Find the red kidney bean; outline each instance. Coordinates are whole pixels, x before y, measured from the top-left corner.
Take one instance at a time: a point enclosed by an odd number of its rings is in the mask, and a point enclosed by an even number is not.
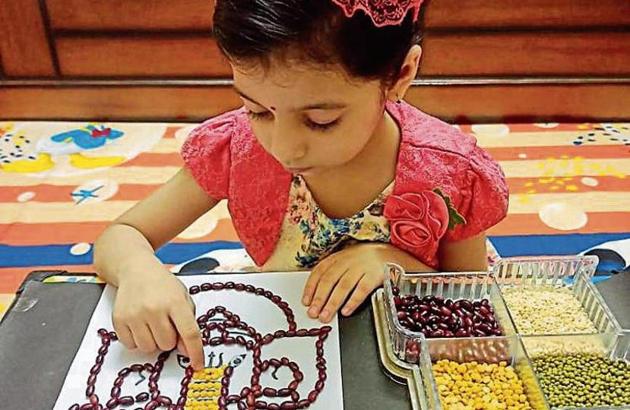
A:
[[[477,335],[494,335],[498,325],[489,301],[485,299],[473,301],[463,299],[455,301],[438,296],[428,295],[421,298],[415,295],[396,295],[394,301],[397,311],[397,319],[403,327],[416,332],[424,332],[427,337],[465,337]]]
[[[478,329],[473,329],[472,334],[473,336],[478,337],[483,337],[488,335],[484,332]]]
[[[459,328],[455,333],[455,337],[466,337],[470,336],[469,332],[462,328]]]
[[[481,323],[476,328],[482,331],[486,334],[488,335],[492,333],[492,329],[487,324]]]
[[[430,333],[429,332],[429,337],[433,338],[437,338],[444,337],[444,330],[440,329],[436,330],[435,330]]]
[[[268,397],[276,397],[277,395],[277,389],[267,387],[263,389],[263,395],[267,396]]]
[[[94,394],[95,386],[93,385],[89,385],[86,390],[86,396],[88,397]]]
[[[491,314],[489,310],[486,306],[482,305],[483,306],[480,306],[478,310],[479,314],[480,314],[485,317],[489,316]]]
[[[149,394],[145,392],[141,392],[135,396],[136,401],[139,402],[144,402],[149,400]]]
[[[437,325],[438,329],[440,329],[444,331],[448,331],[449,330],[449,326],[445,323],[438,323]]]
[[[291,395],[291,390],[287,388],[282,388],[277,391],[277,395],[280,397],[287,397]]]

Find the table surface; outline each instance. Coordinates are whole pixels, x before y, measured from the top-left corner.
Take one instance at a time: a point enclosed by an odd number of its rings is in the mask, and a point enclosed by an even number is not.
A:
[[[0,325],[0,406],[3,410],[42,409],[52,409],[102,291],[102,285],[78,283],[55,283],[45,284],[35,278],[23,284],[21,295]],[[353,317],[340,319],[340,335],[344,405],[347,410],[393,409],[410,409],[410,405],[407,388],[390,380],[381,368],[371,310],[366,303]],[[624,328],[630,328],[630,276],[626,274],[616,276],[597,285],[609,306]]]

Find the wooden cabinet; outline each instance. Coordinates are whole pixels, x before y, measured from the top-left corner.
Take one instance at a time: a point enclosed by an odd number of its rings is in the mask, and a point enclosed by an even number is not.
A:
[[[228,109],[239,103],[227,85],[230,75],[229,65],[219,51],[211,33],[213,0],[3,0],[0,4],[0,116],[17,118],[80,117],[156,119],[199,119]],[[627,108],[630,84],[630,1],[623,0],[426,0],[424,8],[424,52],[420,76],[409,97],[412,102],[441,117],[464,120],[519,118],[556,119],[618,119],[630,117]],[[102,105],[82,106],[86,101],[102,101]],[[544,96],[553,92],[553,99]],[[573,103],[576,98],[584,105]]]

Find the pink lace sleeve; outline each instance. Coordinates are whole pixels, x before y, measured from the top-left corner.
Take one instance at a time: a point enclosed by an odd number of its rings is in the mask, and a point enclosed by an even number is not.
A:
[[[227,199],[228,194],[231,159],[230,149],[232,133],[235,127],[237,118],[234,112],[229,112],[220,116],[207,121],[192,131],[182,147],[181,154],[186,166],[197,182],[209,196],[216,200]]]
[[[470,166],[465,179],[467,183],[460,188],[461,195],[460,204],[458,210],[466,220],[465,224],[459,225],[446,235],[446,240],[455,241],[470,238],[483,232],[500,222],[507,215],[509,196],[504,174],[498,164],[481,148],[475,148],[470,157]]]

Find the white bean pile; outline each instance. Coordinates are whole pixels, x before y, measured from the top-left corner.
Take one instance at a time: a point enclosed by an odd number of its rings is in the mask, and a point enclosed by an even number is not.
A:
[[[502,289],[504,298],[517,328],[518,332],[526,335],[537,334],[593,333],[597,331],[581,304],[576,298],[569,287],[536,286],[534,287],[506,287]]]

